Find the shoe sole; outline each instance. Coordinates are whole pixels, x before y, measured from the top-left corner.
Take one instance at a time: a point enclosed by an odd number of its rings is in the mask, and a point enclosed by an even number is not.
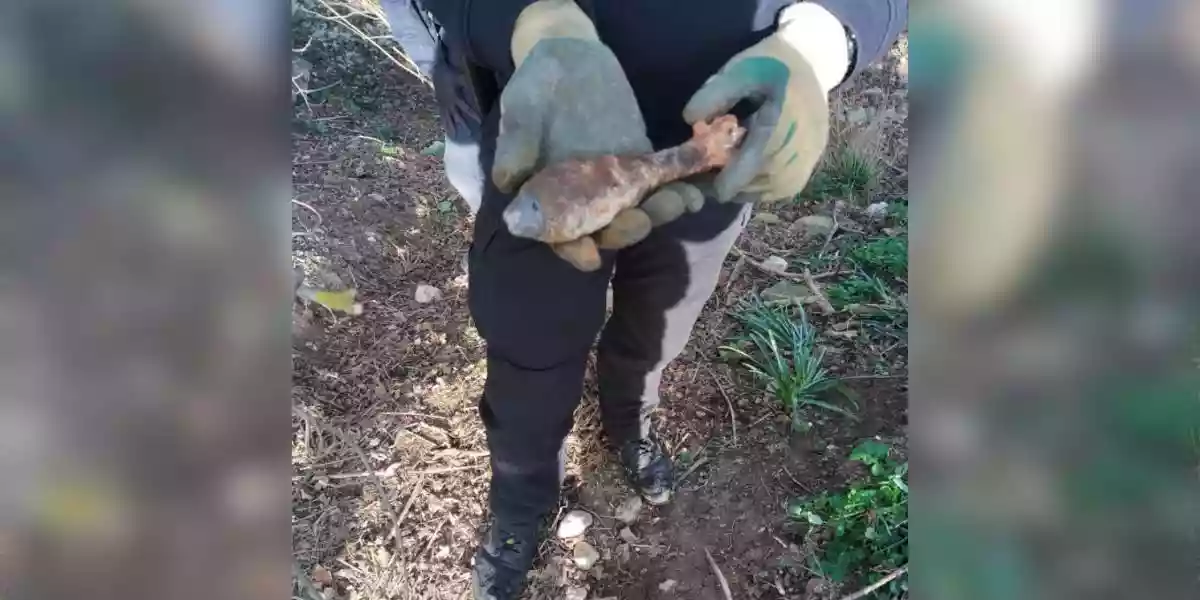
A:
[[[668,490],[657,494],[641,494],[642,498],[649,504],[653,506],[662,506],[668,504],[671,500],[672,496],[672,492]]]

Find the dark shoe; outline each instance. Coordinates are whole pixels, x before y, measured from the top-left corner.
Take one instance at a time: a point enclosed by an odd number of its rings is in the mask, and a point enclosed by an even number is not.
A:
[[[484,542],[475,555],[472,578],[473,600],[517,600],[527,572],[530,568],[535,557],[537,548],[537,528],[505,528],[493,522],[485,536]]]
[[[619,450],[619,459],[630,484],[648,503],[656,506],[665,504],[670,501],[673,485],[673,464],[660,443],[654,436],[631,441],[622,445]]]

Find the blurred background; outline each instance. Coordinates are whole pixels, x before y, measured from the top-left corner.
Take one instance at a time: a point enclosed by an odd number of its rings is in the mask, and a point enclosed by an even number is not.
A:
[[[289,310],[292,278],[288,261],[288,188],[286,3],[243,2],[20,1],[0,3],[0,357],[0,598],[285,598],[289,590],[288,475]]]
[[[1192,180],[1200,161],[1199,3],[1071,0],[1049,3],[969,0],[922,3],[911,12],[912,142],[911,340],[912,586],[924,598],[1197,598],[1197,481],[1200,452],[1196,325],[1200,206]]]
[[[286,3],[245,1],[16,1],[0,4],[0,519],[0,598],[252,598],[285,597],[291,587],[288,482],[291,269],[288,258],[288,47]],[[1164,0],[1021,2],[993,0],[926,1],[911,14],[911,334],[912,588],[920,598],[1200,598],[1197,487],[1200,476],[1197,317],[1200,227],[1194,179],[1200,160],[1200,3]]]

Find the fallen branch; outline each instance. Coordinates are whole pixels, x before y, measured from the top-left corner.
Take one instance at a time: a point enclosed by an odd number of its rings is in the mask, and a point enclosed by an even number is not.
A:
[[[844,597],[840,600],[858,600],[869,595],[893,580],[905,574],[908,570],[907,564],[900,568],[876,582],[850,595]]]
[[[818,304],[826,314],[834,314],[836,311],[829,300],[825,295],[808,268],[805,268],[802,276],[804,281],[816,297]]]
[[[806,283],[805,276],[799,273],[794,273],[786,271],[781,272],[772,269],[735,246],[732,251],[739,257],[738,263],[746,263],[766,273],[782,277],[799,282]],[[855,273],[851,270],[834,270],[810,276],[815,280],[822,279],[832,276]],[[735,267],[740,266],[735,263]]]
[[[704,551],[707,561],[713,572],[717,578],[722,591],[723,595],[726,600],[732,600],[732,594],[729,584],[709,550],[705,547]]]

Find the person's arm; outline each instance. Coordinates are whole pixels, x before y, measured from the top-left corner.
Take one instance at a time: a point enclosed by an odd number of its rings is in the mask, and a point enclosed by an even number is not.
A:
[[[420,0],[423,5],[445,29],[445,35],[466,51],[471,61],[496,73],[511,74],[514,68],[511,51],[512,34],[517,18],[534,0]]]

